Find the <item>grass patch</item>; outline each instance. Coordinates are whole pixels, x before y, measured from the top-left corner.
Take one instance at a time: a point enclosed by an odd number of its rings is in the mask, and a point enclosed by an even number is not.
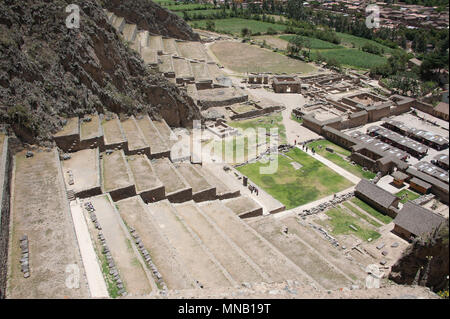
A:
[[[342,204],[355,214],[365,220],[369,223],[376,227],[381,227],[382,225],[366,215],[350,204],[346,202],[345,202]]]
[[[307,144],[308,148],[314,147],[316,153],[331,161],[335,164],[341,167],[351,173],[361,178],[372,179],[377,175],[370,171],[364,171],[360,165],[353,165],[342,157],[347,157],[351,155],[351,152],[327,140],[319,140]],[[331,148],[335,151],[333,154],[325,149],[326,147]],[[323,148],[319,148],[320,145]]]
[[[285,128],[283,124],[283,118],[281,113],[276,114],[255,118],[247,120],[237,121],[233,121],[226,123],[235,128],[245,130],[249,128],[254,128],[255,130],[258,128],[264,128],[269,134],[270,129],[277,128],[279,136],[279,142],[283,144],[287,141]]]
[[[298,149],[293,149],[285,155],[278,155],[278,170],[273,174],[260,174],[260,168],[268,166],[270,164],[258,162],[250,164],[237,168],[241,173],[247,176],[256,184],[282,203],[289,209],[302,205],[343,190],[353,185],[350,181],[339,175],[318,161]],[[291,163],[294,161],[301,164],[301,168],[296,170]]]
[[[358,219],[345,212],[344,210],[337,208],[332,208],[326,212],[326,215],[330,217],[330,220],[323,222],[329,224],[332,228],[332,234],[337,235],[344,235],[353,234],[361,239],[366,241],[371,237],[373,241],[381,236],[378,232],[367,228],[363,226],[359,223]],[[350,228],[350,225],[353,225],[357,230]]]
[[[278,130],[278,143],[282,144],[286,143],[286,135],[285,128],[282,122],[282,114],[276,114],[248,120],[228,122],[229,125],[240,130],[242,135],[229,137],[219,141],[214,141],[212,153],[217,156],[221,154],[223,160],[229,163],[236,164],[246,162],[246,161],[255,157],[257,152],[265,151],[269,145],[265,146],[263,145],[257,146],[258,144],[265,143],[271,143],[270,138],[275,139],[275,137],[264,135],[264,140],[259,141],[257,128],[264,128],[268,134],[270,133],[270,129],[277,128]],[[243,144],[244,148],[243,154],[237,154],[237,146]],[[243,132],[248,129],[252,130],[249,132]],[[253,152],[249,154],[249,149]]]
[[[299,117],[294,116],[294,114],[291,114],[291,120],[295,121],[296,122],[301,124],[303,123],[303,119],[301,118],[297,118]]]
[[[324,41],[320,39],[304,36],[299,36],[304,40],[309,41],[311,46],[311,49],[335,49],[342,48],[342,46],[326,41]],[[292,39],[296,37],[296,35],[283,35],[278,38],[280,38],[289,42]]]
[[[107,287],[108,292],[111,298],[117,298],[119,295],[118,290],[119,292],[119,290],[115,281],[112,275],[109,274],[109,269],[108,262],[105,255],[101,252],[99,253],[96,247],[95,249],[99,257],[101,264],[102,273],[103,273]]]
[[[407,189],[404,189],[399,192],[395,194],[398,198],[400,198],[404,195],[406,194],[405,198],[404,198],[399,202],[403,204],[407,202],[407,201],[414,200],[420,197],[420,195]]]
[[[386,224],[390,223],[393,219],[390,217],[380,212],[373,208],[369,205],[358,198],[354,197],[356,198],[351,199],[352,202],[368,213],[376,218],[382,222]]]

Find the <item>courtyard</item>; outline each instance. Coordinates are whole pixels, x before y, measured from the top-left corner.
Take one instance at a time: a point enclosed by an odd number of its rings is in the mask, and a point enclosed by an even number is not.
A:
[[[299,149],[295,148],[284,154],[278,155],[278,170],[273,174],[264,175],[260,174],[260,168],[268,165],[267,163],[257,162],[253,163],[237,168],[241,173],[249,177],[252,181],[286,206],[286,209],[291,209],[343,190],[350,187],[354,184]]]

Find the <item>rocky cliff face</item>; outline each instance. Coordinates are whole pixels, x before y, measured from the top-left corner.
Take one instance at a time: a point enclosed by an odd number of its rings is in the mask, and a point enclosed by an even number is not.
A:
[[[102,2],[104,7],[118,16],[124,17],[127,22],[137,24],[139,29],[144,29],[150,32],[184,40],[196,41],[200,40],[200,36],[192,31],[191,27],[183,20],[166,9],[149,0],[103,0]]]
[[[426,240],[422,239],[416,240],[404,255],[392,268],[389,278],[395,282],[401,284],[427,286],[436,292],[448,288],[449,262],[449,246],[448,219],[446,224],[431,238]]]
[[[161,115],[171,126],[189,126],[193,118],[199,118],[200,114],[192,99],[160,75],[153,72],[145,66],[139,56],[125,45],[108,21],[98,0],[20,0],[0,0],[0,120],[11,125],[17,135],[23,140],[29,143],[40,142],[51,139],[51,134],[61,128],[64,121],[64,117],[108,110],[115,112],[132,113],[146,111],[156,116]],[[65,22],[68,15],[64,10],[71,2],[80,6],[80,29],[67,29]]]

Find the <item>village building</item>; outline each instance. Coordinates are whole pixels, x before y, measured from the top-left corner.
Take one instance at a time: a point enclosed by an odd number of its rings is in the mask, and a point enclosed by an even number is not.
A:
[[[385,190],[373,183],[367,180],[363,179],[355,186],[355,196],[367,203],[379,211],[389,216],[394,218],[397,214],[398,210],[398,206],[400,199],[396,196]]]
[[[406,240],[410,240],[415,237],[425,237],[433,233],[439,226],[445,222],[445,218],[410,201],[409,201],[403,205],[403,206],[394,220],[395,225],[393,231],[395,233]]]

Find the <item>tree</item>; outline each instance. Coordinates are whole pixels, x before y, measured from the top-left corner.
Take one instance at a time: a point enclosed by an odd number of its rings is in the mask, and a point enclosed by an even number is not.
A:
[[[215,31],[215,22],[211,20],[208,20],[206,23],[206,29],[210,31]]]
[[[241,34],[243,38],[247,38],[250,34],[251,32],[249,28],[245,27],[241,29]]]

